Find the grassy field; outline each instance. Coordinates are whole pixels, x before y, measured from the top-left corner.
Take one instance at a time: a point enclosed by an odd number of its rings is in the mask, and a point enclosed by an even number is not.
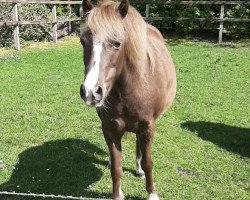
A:
[[[25,192],[111,198],[111,180],[109,171],[106,167],[108,157],[107,148],[100,129],[100,123],[94,108],[89,108],[85,106],[79,96],[79,87],[83,79],[82,50],[78,38],[70,38],[58,44],[44,43],[34,45],[19,52],[0,50],[0,159],[3,163],[0,167],[0,191],[8,191]],[[227,48],[205,43],[176,43],[172,42],[167,45],[174,58],[178,77],[178,90],[176,99],[170,110],[157,121],[157,132],[155,136],[153,148],[154,172],[155,184],[160,197],[164,199],[224,199],[241,200],[250,198],[250,111],[249,104],[250,86],[250,51],[242,48]],[[127,199],[146,199],[146,194],[143,179],[139,179],[134,176],[135,168],[135,144],[133,135],[129,134],[123,140],[123,159],[124,175],[122,179],[123,189]],[[3,200],[32,199],[15,197],[0,196]]]

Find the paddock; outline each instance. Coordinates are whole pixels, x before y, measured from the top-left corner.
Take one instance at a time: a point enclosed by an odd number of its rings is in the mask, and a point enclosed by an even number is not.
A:
[[[0,191],[56,195],[105,199],[110,199],[112,195],[110,173],[106,166],[108,159],[108,151],[101,132],[99,120],[93,109],[83,105],[79,95],[79,86],[83,78],[82,49],[78,37],[68,37],[56,44],[52,43],[38,43],[24,48],[20,51],[0,49],[0,103],[0,159],[2,163],[0,167]],[[157,121],[157,128],[153,144],[154,174],[157,190],[161,199],[247,199],[249,195],[250,124],[248,115],[249,111],[249,82],[250,50],[243,44],[236,44],[233,48],[210,43],[186,41],[165,41],[172,55],[177,71],[178,88],[175,102],[168,112]],[[146,199],[144,180],[135,177],[135,152],[134,135],[128,134],[123,140],[123,189],[127,199]],[[5,200],[34,199],[28,197],[0,195]],[[36,199],[45,199],[40,196]]]

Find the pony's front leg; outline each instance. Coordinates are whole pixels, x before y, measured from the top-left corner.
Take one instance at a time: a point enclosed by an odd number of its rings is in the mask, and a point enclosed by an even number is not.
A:
[[[121,189],[121,177],[123,173],[121,163],[121,158],[122,154],[121,149],[121,138],[120,134],[115,132],[111,130],[103,129],[104,136],[109,149],[110,155],[110,164],[111,175],[113,183],[113,199],[116,200],[121,200],[125,198]]]
[[[152,173],[153,164],[151,156],[151,146],[153,138],[154,130],[154,122],[147,122],[143,123],[142,127],[138,134],[140,149],[142,154],[141,165],[143,170],[145,174],[146,182],[146,189],[148,193],[148,200],[159,200],[159,198],[155,190],[153,182]]]

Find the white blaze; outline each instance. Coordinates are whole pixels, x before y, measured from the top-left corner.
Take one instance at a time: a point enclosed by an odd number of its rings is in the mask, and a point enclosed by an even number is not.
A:
[[[93,46],[94,62],[94,66],[92,67],[91,68],[86,77],[84,84],[86,91],[86,95],[88,96],[89,91],[91,91],[95,88],[98,81],[99,74],[100,62],[102,50],[102,43],[97,41],[94,37],[93,40]]]

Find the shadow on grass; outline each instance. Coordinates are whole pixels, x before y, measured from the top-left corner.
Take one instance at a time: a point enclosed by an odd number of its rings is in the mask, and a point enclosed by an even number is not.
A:
[[[0,191],[8,191],[25,192],[67,195],[88,197],[101,198],[110,198],[111,194],[98,193],[89,186],[102,178],[103,172],[98,167],[98,165],[106,165],[105,160],[99,160],[95,155],[106,155],[106,153],[101,149],[87,141],[75,139],[67,139],[63,140],[53,141],[47,142],[40,146],[33,147],[21,153],[18,158],[19,158],[11,177],[8,182],[0,185]],[[6,199],[16,199],[18,198],[8,197],[6,195]],[[17,199],[33,199],[31,198],[23,197]]]
[[[26,193],[50,194],[94,198],[112,198],[111,189],[109,193],[101,193],[94,190],[91,185],[101,179],[103,172],[98,167],[98,165],[107,166],[107,161],[98,159],[97,156],[108,155],[103,150],[87,141],[76,139],[68,139],[64,140],[60,140],[47,142],[40,146],[33,147],[22,152],[18,157],[18,161],[8,182],[0,185],[0,191],[4,191]],[[0,196],[0,199],[9,200],[32,200],[34,199],[39,200],[50,199],[52,198],[9,196]],[[141,200],[141,197],[133,196],[126,196],[126,199]],[[133,170],[125,169],[133,173]]]
[[[182,122],[181,127],[189,130],[193,132],[197,132],[198,136],[204,140],[210,141],[219,146],[229,151],[241,155],[239,156],[250,157],[250,129],[248,128],[242,128],[233,126],[225,125],[226,124],[207,122],[201,121],[197,122],[189,121],[184,123],[183,124]]]

